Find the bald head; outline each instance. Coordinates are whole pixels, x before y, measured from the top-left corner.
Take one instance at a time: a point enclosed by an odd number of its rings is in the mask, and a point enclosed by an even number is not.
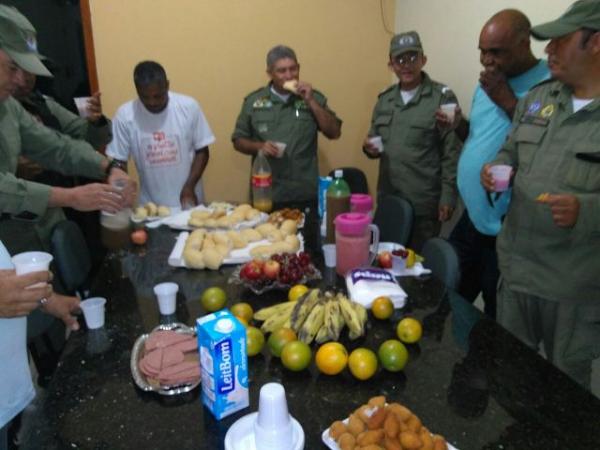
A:
[[[509,77],[520,75],[538,62],[531,52],[530,43],[530,31],[531,25],[527,17],[520,11],[513,9],[505,9],[495,14],[487,21],[482,29],[479,42],[480,60],[486,70],[499,70]]]

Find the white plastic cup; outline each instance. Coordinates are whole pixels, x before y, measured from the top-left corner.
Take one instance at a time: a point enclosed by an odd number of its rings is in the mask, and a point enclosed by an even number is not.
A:
[[[79,115],[84,118],[90,117],[90,113],[88,107],[88,101],[92,98],[90,97],[75,97],[74,101],[78,110]]]
[[[445,103],[447,104],[442,104],[440,107],[442,111],[446,116],[448,120],[452,123],[454,121],[455,113],[456,109],[458,105],[455,103]]]
[[[512,166],[508,165],[495,165],[490,167],[490,171],[493,177],[494,181],[494,188],[495,192],[503,192],[507,190],[509,186],[510,179],[510,175],[512,170]]]
[[[336,267],[336,245],[334,244],[326,244],[322,246],[325,262],[326,267]]]
[[[176,295],[179,288],[177,284],[172,282],[164,282],[166,283],[161,283],[154,286],[154,292],[158,299],[159,310],[162,315],[167,315],[174,314],[176,309]]]
[[[33,251],[16,254],[12,257],[12,261],[15,267],[16,275],[22,275],[33,272],[45,271],[49,271],[49,266],[54,257],[50,254],[45,252]],[[35,288],[45,286],[47,283],[39,282],[28,287]]]
[[[12,257],[12,261],[15,267],[16,273],[17,275],[21,275],[33,272],[44,271],[48,271],[50,263],[53,259],[53,257],[50,253],[35,251],[20,253]]]
[[[106,299],[101,297],[95,297],[84,300],[80,304],[80,308],[83,312],[86,324],[88,329],[97,329],[103,327],[105,323],[105,309]]]
[[[392,271],[395,273],[399,273],[406,269],[406,259],[401,256],[395,255],[392,252]]]
[[[294,440],[293,426],[289,413],[284,389],[282,385],[278,383],[267,383],[261,387],[260,391],[258,412],[254,426],[256,448],[263,450],[276,450],[289,449],[293,448]]]
[[[378,149],[379,153],[382,153],[384,150],[383,146],[382,137],[380,136],[374,136],[369,138],[369,142],[373,145]]]
[[[273,142],[273,144],[277,147],[278,151],[278,155],[277,156],[278,158],[282,158],[284,154],[287,144],[282,142]]]

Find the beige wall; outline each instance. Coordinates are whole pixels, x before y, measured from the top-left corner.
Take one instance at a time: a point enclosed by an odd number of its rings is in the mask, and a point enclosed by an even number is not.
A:
[[[229,139],[244,96],[266,83],[265,54],[273,45],[284,43],[296,49],[301,65],[301,78],[310,82],[328,97],[330,105],[344,121],[341,139],[335,142],[320,137],[320,161],[322,175],[334,167],[345,165],[359,166],[367,172],[371,189],[376,187],[376,163],[366,159],[360,150],[362,140],[368,129],[371,111],[377,95],[391,81],[386,65],[389,36],[383,28],[379,0],[205,0],[90,0],[98,70],[104,109],[111,116],[121,104],[135,96],[131,78],[134,65],[142,59],[154,59],[165,65],[173,90],[193,96],[199,101],[217,138],[217,142],[211,147],[211,159],[204,179],[208,199],[243,200],[247,197],[249,158],[234,151]],[[383,0],[387,26],[393,29],[395,0]]]
[[[480,31],[483,25],[494,13],[506,8],[517,8],[524,12],[529,18],[533,25],[554,19],[560,15],[575,0],[522,0],[516,1],[493,0],[396,0],[396,30],[417,30],[422,38],[425,52],[428,57],[426,69],[432,78],[446,83],[455,91],[464,110],[468,112],[473,92],[477,83],[480,70],[479,57],[477,46]],[[533,49],[536,56],[543,57],[544,43],[534,42]]]

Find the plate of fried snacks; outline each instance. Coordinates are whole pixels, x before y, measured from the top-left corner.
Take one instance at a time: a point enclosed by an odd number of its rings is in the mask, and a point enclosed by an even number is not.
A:
[[[165,220],[163,223],[174,229],[181,230],[209,229],[210,230],[238,230],[253,227],[267,220],[268,215],[253,208],[248,204],[242,204],[232,209],[222,206],[211,208],[201,205],[192,209],[180,212]]]
[[[304,221],[305,217],[303,212],[298,209],[285,208],[272,212],[269,216],[267,221],[277,225],[282,223],[287,220],[296,220],[298,228],[302,228],[304,225]]]
[[[253,228],[248,228],[237,230],[224,230],[210,231],[202,229],[195,230],[190,233],[184,232],[179,235],[168,259],[169,265],[176,267],[185,267],[193,269],[204,269],[217,270],[222,264],[241,264],[256,258],[263,259],[278,253],[295,253],[302,250],[304,246],[302,235],[298,233],[295,221],[286,221],[279,226],[269,223],[262,223]]]
[[[148,334],[141,335],[136,341],[132,351],[130,365],[133,378],[136,385],[144,391],[170,396],[188,392],[200,384],[200,366],[196,333],[194,329],[180,323],[172,323],[156,327]]]
[[[387,403],[384,396],[372,397],[367,404],[361,406],[343,421],[339,420],[332,423],[330,427],[323,432],[322,439],[326,446],[332,450],[352,450],[365,448],[371,446],[387,450],[407,449],[416,450],[457,450],[440,435],[433,434],[422,424],[420,419],[407,408],[399,403]]]

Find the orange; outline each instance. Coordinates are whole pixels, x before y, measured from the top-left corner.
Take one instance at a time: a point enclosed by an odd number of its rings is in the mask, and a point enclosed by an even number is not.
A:
[[[312,357],[312,353],[310,347],[302,341],[297,340],[285,344],[281,352],[281,363],[288,369],[294,371],[301,371],[308,367]]]
[[[350,355],[348,361],[348,366],[353,376],[360,380],[366,380],[372,377],[376,373],[378,364],[376,355],[372,350],[364,348],[356,348]]]
[[[233,316],[245,327],[247,327],[249,325],[248,321],[244,318],[239,316]]]
[[[346,348],[341,344],[337,342],[330,342],[321,346],[316,353],[315,358],[315,362],[320,372],[329,375],[335,375],[341,372],[346,367],[348,360],[348,354]]]
[[[417,319],[410,317],[406,317],[400,321],[397,325],[396,330],[397,335],[400,340],[405,343],[415,343],[419,341],[422,335],[422,328],[421,324]]]
[[[230,310],[232,314],[239,318],[243,318],[248,324],[252,319],[254,311],[250,304],[244,302],[240,302],[231,306]]]
[[[405,366],[408,360],[408,352],[405,346],[399,341],[394,339],[390,339],[381,344],[378,350],[378,357],[383,367],[388,371],[395,372],[401,371]]]
[[[246,328],[247,346],[247,353],[249,357],[254,356],[258,354],[262,349],[265,343],[265,339],[263,334],[260,329],[255,327],[249,326]]]
[[[268,339],[267,343],[269,347],[271,354],[276,357],[280,357],[284,345],[290,342],[297,340],[297,336],[295,332],[290,328],[283,327],[278,329],[271,333]]]
[[[375,299],[372,304],[371,310],[375,318],[380,319],[388,319],[393,314],[394,308],[393,304],[390,298],[385,296],[380,296]]]
[[[296,284],[298,285],[295,285],[291,288],[290,289],[288,293],[288,300],[291,301],[297,301],[299,297],[305,294],[309,289],[307,286],[300,284]]]
[[[201,303],[205,310],[212,312],[222,309],[224,307],[227,300],[227,296],[225,292],[222,288],[214,286],[209,288],[204,291],[201,297]]]

